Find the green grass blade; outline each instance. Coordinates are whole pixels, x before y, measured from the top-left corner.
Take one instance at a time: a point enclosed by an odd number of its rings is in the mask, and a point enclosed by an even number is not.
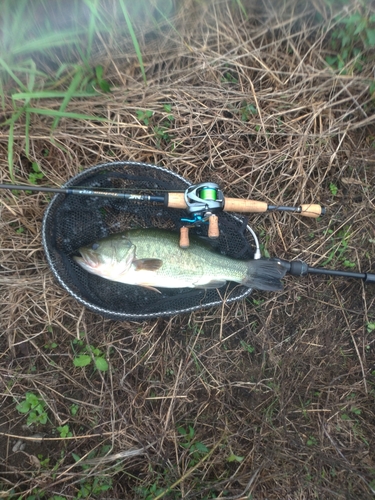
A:
[[[248,16],[245,8],[241,0],[236,0],[236,2],[238,6],[238,7],[243,14],[246,20],[248,20]]]
[[[98,0],[84,0],[85,3],[90,10],[90,17],[88,25],[87,36],[86,59],[87,64],[92,55],[92,47],[95,34],[97,28],[96,23],[96,19],[101,20],[98,11]]]
[[[26,111],[25,116],[25,154],[27,158],[29,158],[30,146],[29,136],[30,130],[30,112],[28,111]]]
[[[191,50],[189,46],[184,39],[184,38],[179,32],[173,24],[169,19],[167,15],[156,5],[155,4],[155,8],[164,20],[178,36],[183,42],[185,45],[187,47]],[[157,25],[156,28],[158,28]]]
[[[5,98],[3,84],[1,78],[0,79],[0,88],[1,104],[2,110],[5,111]]]
[[[30,16],[25,16],[25,10],[28,0],[17,0],[17,3],[13,0],[8,0],[2,5],[1,12],[1,16],[3,20],[3,46],[9,49],[14,44],[15,36],[16,34],[18,42],[20,38],[25,31],[25,23],[30,24],[27,20]]]
[[[15,121],[12,121],[10,125],[8,141],[8,167],[11,180],[13,182],[15,181],[14,174],[13,166],[14,150],[14,125]]]
[[[34,88],[36,76],[36,66],[35,62],[31,59],[30,60],[30,70],[29,77],[27,83],[27,85],[29,92],[33,92],[32,91]]]
[[[26,75],[28,75],[32,73],[43,78],[48,78],[47,74],[41,71],[36,69],[34,70],[29,67],[25,66],[12,66],[12,70],[13,72],[22,73]],[[24,62],[27,62],[30,64],[31,59],[28,59],[28,60]]]
[[[125,6],[124,1],[125,0],[120,0],[120,5],[127,25],[133,44],[136,52],[144,82],[147,84],[147,80],[145,72],[142,55],[136,35],[134,31],[132,23],[128,12]]]
[[[8,74],[17,84],[23,91],[27,92],[28,90],[27,88],[15,74],[5,61],[0,57],[0,67],[2,67]]]
[[[81,120],[108,121],[108,119],[103,117],[99,117],[91,115],[87,115],[78,113],[61,111],[62,110],[57,110],[38,108],[33,108],[31,107],[26,109],[27,112],[32,113],[49,116],[55,118],[69,118]]]
[[[66,97],[66,91],[35,91],[37,92],[21,93],[17,93],[12,95],[12,99],[15,100],[38,99],[60,99]],[[75,97],[76,98],[91,97],[94,95],[93,92],[79,91],[75,91],[77,92],[72,93],[71,98]]]
[[[28,54],[26,53],[41,52],[52,48],[61,47],[65,47],[76,44],[80,41],[80,35],[83,35],[87,32],[84,30],[79,30],[75,29],[73,30],[69,30],[57,32],[47,33],[43,37],[39,37],[34,40],[28,40],[28,42],[14,47],[13,50],[13,55]]]
[[[23,106],[22,108],[18,108],[10,118],[9,118],[4,122],[0,123],[0,127],[7,126],[5,125],[9,125],[13,122],[15,123],[24,111],[25,110]]]
[[[82,68],[78,68],[73,78],[61,104],[60,107],[59,111],[64,112],[69,103],[77,89],[82,79],[83,75],[83,73]],[[53,130],[57,127],[60,117],[61,116],[57,115],[52,125],[52,130]]]

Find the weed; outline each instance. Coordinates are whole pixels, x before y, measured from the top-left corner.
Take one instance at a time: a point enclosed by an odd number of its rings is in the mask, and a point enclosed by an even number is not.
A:
[[[223,75],[221,79],[221,82],[224,83],[231,83],[233,84],[238,83],[238,79],[237,75],[235,75],[230,71],[226,71]]]
[[[171,113],[172,108],[171,104],[164,104],[163,107],[164,111],[169,114],[159,123],[160,124],[152,126],[152,130],[155,136],[158,148],[160,148],[163,140],[166,144],[171,142],[171,137],[168,132],[172,122],[174,121],[174,117]],[[136,114],[139,121],[144,123],[144,125],[149,126],[152,122],[151,120],[154,115],[154,112],[150,110],[137,110]]]
[[[255,348],[249,344],[248,345],[245,341],[241,340],[240,343],[240,344],[245,351],[249,353],[253,353],[255,350]]]
[[[56,342],[52,342],[52,341],[44,345],[44,348],[47,349],[54,349],[58,347],[58,344]]]
[[[36,182],[44,177],[44,175],[42,171],[41,171],[39,166],[36,162],[32,162],[32,168],[33,172],[30,173],[28,177],[28,181],[32,184],[36,185],[39,182]]]
[[[79,483],[79,488],[80,488],[75,497],[77,500],[83,498],[103,498],[103,493],[113,488],[113,481],[112,477],[105,475],[97,475],[92,477],[88,476],[83,478]],[[111,445],[103,445],[97,454],[96,450],[88,454],[87,459],[95,458],[95,456],[102,457],[111,449]],[[75,462],[80,462],[80,457],[76,453],[72,453],[72,456]],[[81,466],[84,471],[88,471],[92,466],[83,464]]]
[[[108,93],[112,90],[111,89],[109,82],[103,78],[104,71],[102,66],[98,64],[95,68],[95,77],[93,80],[92,84],[93,88],[96,83],[104,93]]]
[[[329,66],[343,74],[351,73],[359,73],[370,56],[366,51],[372,50],[375,46],[375,15],[369,15],[365,11],[364,7],[358,7],[358,10],[342,18],[342,14],[335,17],[336,27],[330,34],[330,44],[336,55],[326,57],[326,61]],[[371,82],[369,90],[371,95],[375,90],[375,82]]]
[[[313,446],[317,445],[317,439],[315,437],[311,436],[310,435],[306,442],[307,446]]]
[[[76,415],[79,409],[79,405],[77,404],[72,404],[70,408],[70,412],[73,417]]]
[[[42,397],[30,392],[25,393],[25,399],[15,407],[19,412],[23,414],[28,414],[27,421],[27,425],[29,426],[33,424],[44,424],[48,421],[48,416],[45,408],[46,404]]]
[[[354,267],[355,264],[352,265],[351,261],[347,259],[344,255],[347,251],[349,246],[349,241],[351,237],[351,226],[346,226],[339,231],[334,239],[328,257],[322,264],[323,268],[325,266],[330,262],[335,259],[342,263],[346,262],[346,267]],[[327,233],[331,234],[333,230],[328,229]]]
[[[136,492],[140,495],[143,500],[152,500],[163,493],[164,492],[164,488],[160,488],[158,484],[158,482],[153,482],[150,486],[146,487],[137,487]]]
[[[242,462],[244,460],[244,456],[240,456],[236,455],[233,452],[228,456],[227,461],[230,462]]]
[[[332,195],[335,196],[337,195],[338,189],[338,188],[334,183],[330,183],[329,185],[329,189]]]
[[[258,112],[257,109],[254,105],[250,103],[251,104],[246,103],[246,101],[241,102],[241,107],[239,111],[240,113],[241,120],[245,122],[249,121],[251,117],[257,115]]]
[[[69,426],[70,425],[66,424],[65,425],[57,427],[57,431],[59,432],[61,438],[72,437],[72,433],[69,428]]]
[[[375,322],[368,322],[366,325],[367,332],[370,333],[374,332],[375,330]]]
[[[73,361],[74,366],[79,367],[83,367],[87,366],[94,360],[95,367],[100,371],[107,372],[109,367],[108,363],[105,358],[105,354],[98,348],[91,345],[86,345],[82,337],[85,333],[81,331],[81,338],[73,341],[73,346],[77,347],[79,352],[75,354]]]
[[[209,453],[209,449],[202,443],[198,441],[194,441],[195,431],[193,427],[189,425],[187,430],[185,427],[178,427],[177,430],[180,435],[184,437],[185,442],[180,443],[181,446],[189,451],[190,457],[189,463],[189,467],[193,467],[195,465],[200,461],[202,457]]]
[[[172,105],[170,104],[164,104],[163,107],[164,111],[168,113],[169,113],[166,118],[169,122],[175,121],[174,120],[174,118],[173,114],[171,114],[172,109]]]
[[[167,143],[171,142],[171,138],[168,132],[168,128],[164,125],[160,125],[162,126],[157,126],[153,127],[153,131],[156,138],[157,146],[160,150],[161,145],[161,141],[163,141]]]
[[[138,120],[144,123],[144,125],[148,126],[150,121],[150,118],[153,116],[154,112],[150,110],[137,110],[137,112],[136,112]]]

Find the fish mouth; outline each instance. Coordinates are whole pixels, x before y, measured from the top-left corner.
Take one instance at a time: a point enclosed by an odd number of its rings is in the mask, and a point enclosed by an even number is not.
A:
[[[98,256],[94,253],[89,250],[86,250],[80,249],[76,252],[80,255],[75,255],[73,256],[73,260],[83,267],[86,268],[97,268],[100,264]]]

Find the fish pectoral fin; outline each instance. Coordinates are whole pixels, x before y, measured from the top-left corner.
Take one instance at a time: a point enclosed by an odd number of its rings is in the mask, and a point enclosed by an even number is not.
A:
[[[211,281],[204,284],[198,284],[194,285],[195,288],[202,289],[213,289],[220,288],[226,284],[226,280],[211,280]]]
[[[150,258],[148,259],[137,259],[133,260],[132,264],[135,266],[135,270],[138,271],[144,270],[149,271],[155,271],[159,269],[162,265],[163,261],[159,259]]]
[[[146,284],[140,284],[140,286],[149,290],[154,291],[160,294],[161,294],[160,290],[159,290],[156,288]]]

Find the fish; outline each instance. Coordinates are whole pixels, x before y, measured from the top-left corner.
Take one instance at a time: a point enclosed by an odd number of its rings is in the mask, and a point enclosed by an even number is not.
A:
[[[120,233],[114,234],[86,246],[81,247],[73,258],[77,264],[90,273],[112,281],[149,288],[159,292],[158,288],[190,288],[205,289],[220,288],[228,282],[234,282],[250,288],[271,291],[281,290],[283,286],[281,280],[287,271],[279,260],[261,259],[245,261],[224,256],[213,250],[209,244],[200,238],[190,235],[190,246],[185,249],[180,248],[178,233],[160,229],[131,229]]]

